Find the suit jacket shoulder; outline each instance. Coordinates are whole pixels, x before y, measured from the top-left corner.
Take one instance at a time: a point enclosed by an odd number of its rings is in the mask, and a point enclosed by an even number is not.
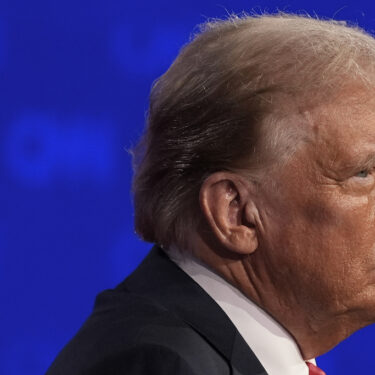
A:
[[[62,351],[48,371],[47,375],[67,374],[72,375],[151,374],[158,375],[179,374],[184,375],[213,374],[223,375],[236,374],[266,374],[263,368],[223,311],[196,283],[173,263],[160,249],[155,247],[133,274],[115,289],[106,291],[98,295],[93,312],[77,334]]]

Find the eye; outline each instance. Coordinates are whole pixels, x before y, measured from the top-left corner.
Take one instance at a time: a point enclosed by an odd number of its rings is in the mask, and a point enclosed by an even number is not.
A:
[[[363,170],[359,172],[355,175],[357,177],[364,178],[368,177],[369,173],[369,171],[367,170]]]

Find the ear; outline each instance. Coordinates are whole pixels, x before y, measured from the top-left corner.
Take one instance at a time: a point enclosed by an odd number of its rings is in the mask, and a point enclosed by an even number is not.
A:
[[[256,227],[256,206],[252,200],[251,187],[252,184],[240,176],[229,172],[218,172],[209,176],[202,185],[200,191],[200,204],[203,214],[207,221],[215,237],[225,248],[238,254],[249,254],[255,251],[258,246],[258,241]]]

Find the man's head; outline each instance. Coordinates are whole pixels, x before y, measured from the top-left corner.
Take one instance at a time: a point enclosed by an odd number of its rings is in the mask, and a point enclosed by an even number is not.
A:
[[[360,30],[338,23],[288,15],[234,18],[208,24],[182,51],[168,71],[155,83],[151,95],[148,128],[136,152],[134,189],[136,229],[146,239],[166,246],[191,247],[196,255],[225,277],[272,315],[293,334],[306,358],[321,354],[358,328],[375,320],[375,99],[375,40]]]
[[[336,23],[288,15],[232,18],[228,20],[206,23],[192,41],[184,47],[170,69],[154,83],[151,94],[147,128],[143,140],[135,150],[135,166],[136,172],[134,182],[136,230],[146,240],[168,246],[172,243],[182,245],[184,235],[198,220],[200,211],[197,198],[202,183],[208,175],[221,170],[236,171],[241,170],[256,178],[270,164],[278,163],[297,149],[305,131],[303,124],[309,120],[309,113],[317,104],[326,103],[339,93],[342,87],[353,83],[364,84],[368,79],[368,71],[374,70],[375,46],[373,39],[359,30]]]

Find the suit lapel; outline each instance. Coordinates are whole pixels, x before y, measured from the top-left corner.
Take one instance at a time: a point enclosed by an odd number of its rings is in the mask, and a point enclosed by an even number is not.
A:
[[[265,370],[228,317],[215,301],[191,278],[168,258],[162,249],[155,246],[141,264],[118,288],[125,287],[131,291],[148,297],[158,304],[163,306],[188,324],[201,335],[231,363],[233,374],[254,375],[266,375]]]

